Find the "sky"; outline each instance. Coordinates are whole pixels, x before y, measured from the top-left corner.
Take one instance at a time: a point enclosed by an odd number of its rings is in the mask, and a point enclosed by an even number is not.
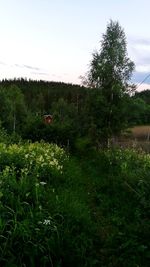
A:
[[[133,60],[136,66],[132,79],[134,83],[139,85],[150,73],[150,32],[149,28],[150,22],[150,0],[53,0],[0,0],[0,79],[11,78],[24,78],[37,80],[56,81],[60,81],[69,83],[80,84],[81,82],[80,76],[84,76],[88,71],[90,62],[92,58],[92,54],[95,49],[99,50],[102,38],[102,34],[105,33],[107,25],[110,20],[117,20],[124,29],[127,40],[127,44],[128,54],[131,60]],[[137,89],[141,90],[150,88],[150,76]]]

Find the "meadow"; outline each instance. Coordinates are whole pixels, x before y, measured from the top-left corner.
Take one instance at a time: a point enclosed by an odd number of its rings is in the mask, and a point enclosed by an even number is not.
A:
[[[130,137],[131,139],[131,137],[135,139],[145,141],[149,141],[150,135],[150,125],[141,125],[139,126],[135,126],[129,129]]]
[[[70,155],[63,149],[55,145],[42,142],[38,143],[24,143],[8,145],[0,144],[0,266],[15,267],[35,266],[68,267],[72,266],[85,267],[99,266],[106,267],[149,267],[150,253],[149,247],[150,233],[149,215],[150,201],[149,193],[150,185],[150,155],[141,151],[137,153],[135,149],[116,149],[96,151],[92,150],[88,153],[80,155]]]
[[[150,125],[139,125],[135,126],[128,128],[125,130],[117,137],[112,140],[112,145],[114,145],[114,147],[130,148],[134,148],[138,150],[143,150],[148,153],[150,153]]]
[[[150,125],[150,96],[149,89],[137,94],[136,86],[130,83],[136,64],[128,57],[127,48],[127,43],[124,30],[117,21],[110,20],[107,26],[106,33],[102,35],[100,49],[92,53],[88,70],[82,80],[84,86],[68,84],[62,82],[34,81],[21,78],[10,80],[5,79],[0,82],[0,266],[7,267],[148,267],[150,260],[150,225],[149,221],[150,215],[150,131],[148,126],[129,128],[135,125]],[[115,142],[118,136],[128,127],[128,133]],[[50,117],[50,122],[44,119]]]

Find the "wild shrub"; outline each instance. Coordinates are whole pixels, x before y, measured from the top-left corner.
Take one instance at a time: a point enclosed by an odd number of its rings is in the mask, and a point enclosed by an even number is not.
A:
[[[77,191],[79,188],[76,183],[76,174],[80,175],[75,165],[69,161],[68,157],[64,150],[56,145],[41,143],[28,143],[20,145],[10,145],[0,144],[0,212],[1,216],[0,221],[0,266],[86,266],[89,259],[92,267],[91,259],[87,256],[92,250],[93,243],[92,236],[93,230],[88,207],[82,195],[82,190]]]

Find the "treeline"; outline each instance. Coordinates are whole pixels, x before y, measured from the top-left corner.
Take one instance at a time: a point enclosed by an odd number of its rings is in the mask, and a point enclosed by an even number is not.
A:
[[[72,145],[76,137],[85,135],[85,127],[87,128],[85,121],[89,118],[84,118],[83,113],[88,96],[89,90],[83,87],[76,85],[53,82],[35,81],[20,79],[15,79],[13,80],[4,80],[0,82],[0,114],[1,126],[10,134],[14,133],[19,135],[25,139],[29,139],[33,141],[45,140],[49,142],[55,142],[61,145]],[[53,118],[52,124],[50,125],[45,124],[43,116],[47,114],[52,114]]]
[[[16,79],[12,80],[2,80],[0,83],[0,114],[1,128],[5,129],[8,134],[16,133],[24,139],[29,139],[33,141],[38,141],[42,139],[49,142],[53,142],[70,147],[79,146],[99,146],[105,142],[105,137],[109,131],[108,127],[109,107],[100,89],[94,88],[87,88],[82,86],[55,82],[36,81],[21,79]],[[113,129],[113,134],[119,134],[121,128],[125,128],[133,125],[150,123],[150,90],[135,93],[133,97],[126,93],[119,102],[120,110],[118,104],[119,103],[114,104],[113,115],[111,118],[111,126]],[[47,114],[52,114],[53,120],[51,124],[45,124],[43,116]]]
[[[128,58],[126,37],[124,31],[118,22],[110,20],[107,26],[106,32],[102,37],[100,50],[94,51],[88,72],[85,76],[86,87],[75,85],[55,82],[35,81],[22,79],[4,80],[0,82],[0,109],[1,133],[1,140],[6,134],[18,136],[24,139],[29,139],[32,141],[38,141],[42,139],[48,142],[53,142],[73,149],[77,148],[84,151],[84,148],[108,146],[112,137],[120,135],[124,130],[130,126],[140,124],[150,124],[150,108],[149,91],[133,94],[135,88],[131,83],[132,74],[135,68],[134,62]],[[43,117],[47,114],[53,115],[53,120],[51,124],[46,124]]]
[[[49,112],[52,106],[52,102],[58,101],[59,98],[63,98],[69,103],[73,103],[77,105],[79,105],[79,101],[81,102],[84,97],[84,94],[85,90],[83,91],[85,88],[78,85],[69,84],[61,82],[56,82],[38,81],[28,80],[21,78],[22,79],[6,80],[1,80],[0,85],[1,85],[6,88],[10,88],[10,86],[14,85],[20,89],[24,96],[26,104],[31,111],[36,112],[41,112],[42,114],[45,112]]]

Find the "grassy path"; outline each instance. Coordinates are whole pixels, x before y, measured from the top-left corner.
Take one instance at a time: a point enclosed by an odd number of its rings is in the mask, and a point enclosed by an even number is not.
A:
[[[130,185],[127,181],[127,177],[122,174],[115,167],[110,170],[101,157],[93,158],[91,157],[90,159],[82,160],[79,162],[82,172],[82,176],[85,180],[85,190],[87,195],[87,199],[94,227],[95,227],[96,240],[95,244],[96,256],[100,266],[126,267],[127,266],[135,267],[140,266],[148,266],[149,259],[150,255],[148,249],[149,239],[148,228],[149,230],[147,216],[144,218],[143,208],[140,202],[140,197],[135,189],[136,180]],[[130,173],[131,178],[135,179],[134,174]]]
[[[63,150],[54,145],[43,144],[27,144],[19,146],[15,145],[6,148],[5,145],[1,145],[1,152],[0,163],[1,168],[0,177],[0,266],[9,267],[24,267],[28,266],[35,267],[39,266],[46,267],[139,267],[148,267],[150,256],[149,250],[150,230],[149,218],[150,202],[149,194],[150,184],[150,157],[144,158],[144,153],[140,156],[133,151],[105,151],[84,156],[68,157]]]

